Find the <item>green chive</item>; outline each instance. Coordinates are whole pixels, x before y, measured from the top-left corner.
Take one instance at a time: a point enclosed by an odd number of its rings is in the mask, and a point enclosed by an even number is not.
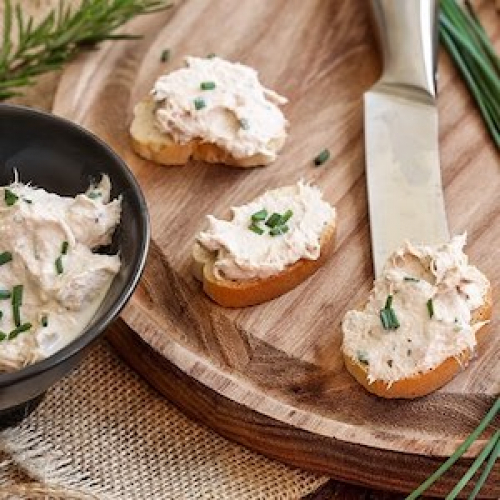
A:
[[[388,295],[385,304],[385,309],[390,309],[392,306],[393,297],[392,295]]]
[[[69,245],[68,241],[63,241],[62,245],[61,246],[61,253],[62,255],[66,255],[68,251]]]
[[[404,279],[404,281],[411,282],[418,282],[421,281],[417,278],[410,276],[405,276]]]
[[[264,230],[257,225],[258,224],[253,223],[249,225],[248,228],[249,229],[259,235],[262,235],[264,232]]]
[[[253,221],[263,221],[267,218],[268,214],[267,210],[265,209],[263,209],[251,215],[252,222]]]
[[[0,265],[6,264],[12,260],[12,253],[7,251],[0,254]]]
[[[43,316],[42,316],[41,320],[41,324],[43,327],[47,327],[48,325],[48,317],[49,316],[45,315]]]
[[[103,194],[99,191],[89,191],[91,192],[87,193],[87,197],[91,199],[95,199],[101,197],[102,195]]]
[[[194,105],[196,110],[198,111],[206,107],[206,103],[205,103],[204,99],[200,98],[196,98],[194,101]]]
[[[212,90],[216,88],[216,86],[215,82],[211,81],[205,81],[200,84],[200,89],[205,91],[208,90]]]
[[[391,329],[391,323],[389,315],[387,310],[385,309],[381,309],[379,313],[380,318],[383,328],[387,330]]]
[[[245,118],[241,118],[239,121],[240,128],[244,129],[242,130],[247,130],[250,128],[249,121]]]
[[[55,264],[57,274],[62,274],[64,271],[62,260],[62,256],[60,256],[56,259]]]
[[[21,333],[25,332],[31,329],[32,325],[31,323],[25,323],[21,325],[20,325],[9,333],[9,340],[11,340],[15,338]]]
[[[429,299],[426,304],[429,316],[432,319],[434,315],[434,308],[432,299]]]
[[[278,213],[273,213],[268,219],[265,223],[265,225],[271,228],[273,228],[281,223],[281,215]]]
[[[11,291],[9,290],[0,290],[0,300],[3,300],[11,298]]]
[[[8,335],[6,333],[2,332],[0,332],[0,341],[5,341],[3,340],[7,339]]]
[[[215,58],[216,56],[216,54],[214,53],[211,53],[207,54],[206,58],[209,59]]]
[[[282,234],[283,234],[289,231],[289,227],[286,225],[282,225],[284,226],[280,226],[280,227]]]
[[[369,365],[369,363],[368,354],[364,351],[357,351],[356,354],[358,362],[365,365]]]
[[[31,199],[23,198],[23,201],[29,204],[32,204],[33,202]]]
[[[271,228],[269,232],[270,235],[272,236],[276,236],[282,234],[282,227],[280,226],[276,226],[272,228]]]
[[[17,285],[13,287],[12,298],[12,302],[14,322],[16,327],[20,327],[21,323],[20,311],[20,307],[22,304],[23,289],[23,285]]]
[[[395,313],[394,309],[391,308],[387,309],[391,322],[391,329],[396,329],[400,327],[400,324]]]
[[[4,318],[3,317],[3,311],[0,311],[0,319]]]
[[[4,195],[5,203],[9,206],[11,206],[15,204],[19,198],[16,194],[11,191],[10,189],[6,188],[4,191]]]
[[[314,163],[317,167],[325,163],[330,157],[330,153],[328,149],[325,149],[319,153],[314,159]]]
[[[161,62],[165,62],[169,61],[170,57],[170,49],[166,49],[162,51],[161,56]]]
[[[293,215],[293,211],[289,209],[281,216],[281,224],[285,224]]]

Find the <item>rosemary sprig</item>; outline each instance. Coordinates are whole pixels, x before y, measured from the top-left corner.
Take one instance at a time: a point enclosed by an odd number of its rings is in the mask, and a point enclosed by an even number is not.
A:
[[[427,479],[415,490],[411,494],[407,496],[405,500],[415,500],[444,474],[454,463],[458,461],[465,452],[478,438],[500,412],[500,398],[498,398],[494,404],[477,427],[448,459]],[[487,443],[485,447],[473,463],[468,471],[446,498],[448,500],[454,499],[465,486],[484,462],[487,458],[488,461],[484,470],[469,498],[471,500],[475,497],[486,480],[489,473],[493,467],[499,452],[499,445],[500,431],[497,430]]]
[[[138,38],[138,35],[120,34],[114,33],[117,28],[138,15],[153,13],[169,7],[168,0],[82,0],[80,7],[76,10],[65,4],[64,0],[60,0],[58,7],[50,11],[39,23],[35,24],[32,18],[25,19],[20,3],[13,5],[11,0],[4,0],[3,38],[0,50],[0,101],[23,93],[18,89],[35,84],[35,76],[60,68],[82,50],[94,47],[104,40],[121,40]],[[13,27],[15,27],[18,35],[14,41]]]
[[[452,59],[461,73],[479,108],[490,134],[498,148],[500,148],[500,60],[485,32],[471,4],[467,0],[463,9],[455,0],[440,0],[440,32],[441,38]]]

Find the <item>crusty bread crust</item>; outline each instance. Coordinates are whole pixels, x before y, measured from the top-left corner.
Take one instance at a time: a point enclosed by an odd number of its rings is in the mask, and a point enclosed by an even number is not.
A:
[[[323,231],[320,241],[321,248],[320,257],[316,260],[302,259],[289,266],[283,271],[278,274],[262,279],[257,279],[236,281],[216,278],[213,273],[213,266],[215,258],[214,254],[205,250],[197,243],[193,246],[193,273],[198,280],[202,282],[205,293],[213,300],[224,307],[237,308],[259,304],[275,298],[291,290],[313,274],[325,261],[334,248],[336,228],[335,219]]]
[[[394,398],[411,399],[426,395],[442,387],[454,378],[468,363],[472,354],[468,348],[457,356],[448,358],[434,369],[428,371],[409,378],[398,380],[390,384],[381,380],[376,380],[370,383],[368,379],[368,372],[366,366],[344,353],[344,359],[345,365],[350,374],[368,391],[380,397],[392,399]],[[492,294],[490,288],[487,292],[483,306],[472,312],[472,324],[489,320],[492,313]],[[476,338],[478,342],[482,341],[487,331],[487,325],[483,325],[476,333]]]
[[[274,161],[271,157],[261,154],[257,154],[243,158],[236,158],[227,151],[214,144],[196,140],[192,140],[184,144],[177,143],[169,134],[161,132],[156,125],[154,116],[155,106],[154,100],[149,97],[139,102],[134,109],[134,117],[130,129],[131,142],[133,150],[142,157],[156,163],[168,166],[184,165],[192,158],[210,163],[219,163],[241,168],[245,168],[266,165]],[[278,151],[282,148],[284,141],[277,141],[269,146]]]

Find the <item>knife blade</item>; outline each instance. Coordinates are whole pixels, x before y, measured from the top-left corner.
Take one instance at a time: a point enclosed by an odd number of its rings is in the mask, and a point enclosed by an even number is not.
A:
[[[364,96],[364,113],[366,172],[373,262],[376,277],[380,274],[389,255],[407,240],[417,244],[440,244],[449,239],[441,179],[438,142],[438,117],[435,100],[436,94],[435,78],[436,58],[436,0],[371,0],[373,14],[378,27],[383,52],[384,68],[381,78]]]

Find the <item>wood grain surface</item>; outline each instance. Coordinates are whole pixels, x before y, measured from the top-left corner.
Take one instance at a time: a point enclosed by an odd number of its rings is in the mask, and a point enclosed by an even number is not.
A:
[[[365,300],[373,279],[370,254],[365,185],[361,94],[374,83],[380,72],[380,61],[369,22],[366,2],[359,0],[239,0],[187,0],[168,12],[135,20],[129,30],[145,35],[141,40],[107,46],[76,61],[64,73],[55,99],[54,112],[81,123],[108,142],[129,164],[146,194],[152,222],[153,240],[147,267],[139,289],[122,316],[128,326],[112,330],[111,341],[130,364],[185,411],[229,437],[280,460],[364,485],[374,485],[396,491],[408,491],[430,473],[472,430],[500,392],[500,339],[496,314],[487,341],[470,367],[436,394],[414,401],[383,401],[364,392],[345,371],[339,351],[341,340],[339,324],[346,310]],[[281,157],[271,167],[242,170],[193,162],[184,167],[166,168],[141,160],[131,151],[127,132],[134,104],[147,93],[158,74],[180,67],[184,56],[213,53],[257,67],[263,83],[291,99],[284,111],[290,122],[290,136]],[[317,183],[338,210],[339,223],[336,253],[316,275],[286,295],[268,303],[242,310],[226,310],[208,301],[189,272],[190,250],[195,233],[203,228],[205,214],[223,215],[229,206],[244,203],[264,190],[295,182],[301,178]],[[500,239],[500,160],[465,89],[445,54],[441,54],[439,87],[440,141],[445,200],[452,233],[469,232],[469,257],[491,278],[495,296],[500,282],[500,266],[496,245]],[[455,481],[491,433],[490,429],[433,493],[443,494]],[[500,24],[492,2],[484,1],[477,6],[497,45],[500,41]],[[500,496],[500,470],[496,468],[484,492],[492,498]],[[313,167],[311,158],[327,146],[333,158],[320,168]],[[160,61],[161,52],[168,47],[173,57],[167,64]]]

